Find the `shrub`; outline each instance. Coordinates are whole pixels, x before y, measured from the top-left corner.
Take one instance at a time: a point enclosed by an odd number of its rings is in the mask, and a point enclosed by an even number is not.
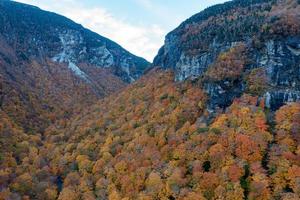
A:
[[[257,95],[259,96],[263,94],[267,90],[269,86],[268,82],[268,78],[266,72],[264,68],[256,68],[251,71],[247,77],[246,75],[246,82],[247,92],[253,95]]]

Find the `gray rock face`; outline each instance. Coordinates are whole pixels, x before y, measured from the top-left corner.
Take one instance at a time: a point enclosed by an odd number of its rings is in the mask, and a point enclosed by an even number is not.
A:
[[[278,90],[267,92],[264,96],[266,104],[266,107],[270,108],[274,110],[275,110],[282,106],[283,104],[291,102],[295,102],[300,101],[300,94],[299,90],[291,90],[287,89],[285,90]]]
[[[245,77],[252,70],[258,68],[263,68],[266,72],[269,87],[261,97],[265,98],[267,107],[271,109],[276,109],[286,103],[296,101],[300,101],[299,95],[300,91],[300,34],[288,34],[285,32],[278,34],[268,34],[262,31],[265,24],[272,24],[272,19],[269,18],[269,14],[264,15],[260,18],[256,16],[260,11],[265,13],[270,12],[271,1],[255,1],[252,5],[249,1],[237,0],[209,8],[195,15],[183,23],[177,28],[166,36],[165,43],[154,60],[154,66],[160,66],[165,69],[172,69],[175,73],[175,77],[176,81],[182,81],[188,79],[201,79],[207,70],[216,60],[221,53],[227,51],[239,42],[245,43],[247,50],[247,62],[243,73],[239,79],[235,80],[227,80],[215,81],[207,80],[203,82],[203,86],[209,97],[209,104],[208,109],[212,110],[218,107],[226,108],[231,103],[233,99],[240,96],[245,93],[247,88]],[[239,18],[234,20],[228,20],[233,12],[237,12],[238,9],[243,11],[239,14]],[[300,19],[300,13],[294,17]],[[214,13],[218,14],[214,18]],[[256,13],[252,13],[254,9]]]
[[[282,105],[287,102],[300,101],[300,55],[297,53],[300,49],[300,37],[294,37],[292,38],[287,38],[281,41],[275,40],[270,40],[265,43],[265,47],[262,51],[258,53],[254,53],[253,57],[257,59],[255,63],[257,66],[261,66],[265,68],[269,79],[269,83],[271,87],[270,91],[267,91],[265,95],[266,101],[266,106],[273,109],[277,109]]]
[[[300,101],[300,52],[300,37],[292,37],[281,40],[271,40],[264,42],[262,49],[257,49],[251,45],[251,42],[246,42],[249,44],[248,49],[250,49],[249,58],[252,61],[246,67],[246,72],[258,67],[262,67],[266,70],[269,82],[271,86],[264,96],[267,102],[266,106],[272,109],[276,109],[288,102]],[[225,51],[236,44],[234,43],[222,46],[219,44],[215,44],[211,47],[212,49],[209,53],[207,52],[200,55],[190,56],[186,56],[183,52],[174,66],[175,76],[177,81],[182,81],[188,79],[194,79],[204,74],[209,66],[213,63],[220,53]],[[219,82],[204,82],[204,88],[210,97],[210,109],[216,106],[223,107],[227,107],[231,103],[234,98],[238,97],[244,93],[246,86],[242,79],[233,83],[227,81],[227,80]]]
[[[266,41],[261,49],[257,49],[251,45],[247,48],[251,50],[249,55],[250,63],[246,67],[246,72],[258,67],[262,67],[265,69],[268,79],[268,84],[270,87],[262,97],[265,98],[266,103],[266,107],[275,110],[282,106],[284,104],[290,102],[300,101],[300,56],[296,53],[299,51],[300,37],[292,37],[281,40],[272,40]],[[204,83],[207,92],[211,98],[211,107],[217,106],[224,107],[228,106],[235,97],[240,97],[245,91],[246,86],[241,76],[241,79],[233,83],[229,83],[228,81],[213,83],[208,82]]]
[[[111,69],[112,72],[126,82],[132,82],[141,76],[146,68],[150,65],[145,59],[136,56],[130,53],[117,44],[112,41],[86,29],[80,25],[62,16],[52,13],[40,10],[39,8],[10,1],[0,1],[0,34],[11,46],[15,46],[20,55],[23,59],[35,58],[41,60],[49,58],[57,62],[71,64],[73,66],[78,66],[83,63],[89,65]],[[83,74],[84,72],[78,73],[81,67],[78,67],[76,74]]]

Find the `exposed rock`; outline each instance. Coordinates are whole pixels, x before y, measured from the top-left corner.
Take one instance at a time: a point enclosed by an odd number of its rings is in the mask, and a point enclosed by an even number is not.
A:
[[[286,90],[280,90],[267,92],[264,96],[266,104],[266,107],[275,110],[279,109],[283,104],[288,103],[299,101],[300,101],[300,92],[298,91],[288,90],[288,89]]]
[[[165,43],[154,60],[154,66],[160,66],[165,69],[173,69],[175,72],[175,80],[180,81],[188,79],[202,79],[209,67],[216,62],[217,58],[240,42],[244,43],[247,48],[247,61],[240,78],[233,80],[224,80],[216,81],[205,79],[203,83],[205,89],[210,97],[209,109],[217,107],[225,107],[231,104],[232,100],[247,91],[245,78],[248,73],[254,69],[261,67],[265,69],[268,79],[268,85],[270,86],[263,96],[268,97],[268,107],[276,109],[283,104],[292,101],[299,101],[298,95],[300,91],[300,34],[299,30],[300,24],[300,4],[296,1],[271,1],[259,0],[253,1],[239,0],[235,0],[209,8],[193,16],[184,22],[177,28],[166,36]],[[286,19],[292,20],[293,26],[287,24]]]

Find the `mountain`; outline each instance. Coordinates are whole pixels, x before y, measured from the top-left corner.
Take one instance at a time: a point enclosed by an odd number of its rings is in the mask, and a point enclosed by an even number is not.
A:
[[[6,42],[0,47],[6,56],[0,59],[2,73],[0,77],[0,98],[2,106],[0,110],[0,199],[75,200],[79,199],[90,200],[102,199],[119,200],[150,200],[154,199],[171,200],[232,200],[269,200],[273,199],[284,200],[300,199],[300,103],[298,98],[299,84],[299,1],[234,0],[223,4],[211,7],[189,19],[166,37],[166,43],[156,58],[154,64],[159,66],[148,71],[136,81],[126,86],[107,69],[99,69],[103,76],[96,84],[103,85],[103,90],[98,90],[93,86],[88,87],[86,81],[67,68],[70,63],[77,66],[90,76],[95,73],[87,73],[93,66],[88,64],[82,65],[74,62],[58,63],[55,56],[45,60],[32,59],[28,62],[12,59],[21,56]],[[107,91],[108,87],[110,92],[104,93],[98,102],[95,91]],[[110,88],[111,84],[103,84],[114,80],[116,88]]]
[[[246,91],[264,97],[269,108],[275,110],[287,102],[300,100],[300,67],[300,10],[299,1],[293,0],[282,1],[268,0],[234,0],[222,4],[213,6],[193,16],[184,22],[177,28],[166,36],[165,43],[154,60],[154,66],[161,66],[166,69],[173,69],[176,75],[175,79],[179,81],[190,79],[202,79],[202,85],[209,95],[210,99],[211,109],[218,107],[224,108],[231,104],[233,99],[240,96]]]
[[[36,7],[11,1],[0,0],[0,78],[1,92],[0,105],[3,110],[28,132],[42,132],[46,127],[57,119],[67,117],[77,108],[88,106],[103,97],[118,91],[126,85],[140,77],[149,64],[146,60],[133,55],[114,42],[97,34],[62,16],[49,12],[44,11]]]
[[[24,60],[33,58],[41,60],[48,58],[55,62],[68,64],[69,68],[77,75],[84,79],[90,79],[80,64],[86,64],[101,68],[109,68],[116,75],[126,82],[131,82],[137,79],[149,65],[146,60],[133,55],[114,42],[91,31],[86,29],[80,25],[62,16],[49,12],[43,11],[36,7],[5,0],[0,3],[1,15],[0,21],[1,25],[0,33],[7,43],[17,49],[17,55],[23,58]]]

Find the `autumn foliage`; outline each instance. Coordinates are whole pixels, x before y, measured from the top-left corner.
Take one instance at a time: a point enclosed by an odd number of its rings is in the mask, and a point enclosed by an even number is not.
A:
[[[240,43],[233,47],[228,51],[220,54],[215,63],[210,66],[207,71],[205,75],[207,77],[211,80],[215,81],[228,80],[234,80],[239,78],[243,72],[246,64],[246,48],[245,44],[241,43]]]
[[[6,132],[11,132],[7,135],[6,142],[14,146],[8,147],[1,153],[1,189],[1,197],[10,198],[65,199],[204,199],[273,199],[273,197],[287,198],[291,196],[298,198],[300,193],[298,182],[300,176],[298,139],[300,104],[296,103],[284,106],[276,112],[275,119],[276,125],[270,124],[262,107],[257,106],[259,98],[246,95],[236,100],[225,112],[220,114],[209,124],[202,120],[207,116],[205,109],[206,96],[201,90],[190,83],[174,83],[172,73],[154,70],[140,80],[128,87],[120,94],[106,98],[62,125],[60,122],[47,129],[44,142],[39,136],[29,136],[11,122],[8,116],[2,115],[1,133],[3,138]],[[8,142],[12,136],[14,142]]]
[[[45,62],[51,73],[58,69],[61,74],[54,79],[50,74],[42,76],[46,69],[37,62],[30,63],[33,70],[27,71],[28,80],[23,80],[23,84],[9,84],[7,77],[0,76],[0,200],[18,199],[67,200],[96,200],[100,199],[119,200],[150,200],[154,199],[171,200],[243,200],[300,199],[300,102],[289,103],[274,111],[265,108],[262,96],[269,87],[265,68],[247,68],[247,53],[251,53],[245,43],[233,43],[243,31],[250,35],[259,28],[259,33],[270,33],[267,37],[279,37],[287,33],[291,35],[299,35],[299,1],[293,0],[273,2],[261,0],[264,4],[254,6],[259,12],[249,13],[249,6],[238,8],[233,14],[226,7],[224,17],[211,15],[203,17],[201,25],[195,23],[184,28],[187,32],[182,35],[183,50],[191,54],[208,51],[207,40],[217,36],[232,42],[208,68],[201,80],[189,80],[181,82],[174,82],[174,76],[172,72],[154,68],[140,79],[117,93],[112,92],[124,87],[123,83],[110,77],[115,86],[105,84],[106,71],[97,70],[97,87],[103,88],[98,97],[112,94],[99,101],[92,88],[87,87],[67,71],[66,66],[56,66],[50,61]],[[213,113],[208,106],[210,100],[200,84],[206,81],[210,83],[233,83],[239,79],[247,93],[240,96],[222,109],[217,109]],[[31,79],[35,80],[36,92],[26,85]],[[0,64],[8,68],[7,62],[0,58]],[[255,35],[258,42],[266,38]],[[246,5],[250,1],[236,1]],[[248,25],[240,28],[241,24]]]

